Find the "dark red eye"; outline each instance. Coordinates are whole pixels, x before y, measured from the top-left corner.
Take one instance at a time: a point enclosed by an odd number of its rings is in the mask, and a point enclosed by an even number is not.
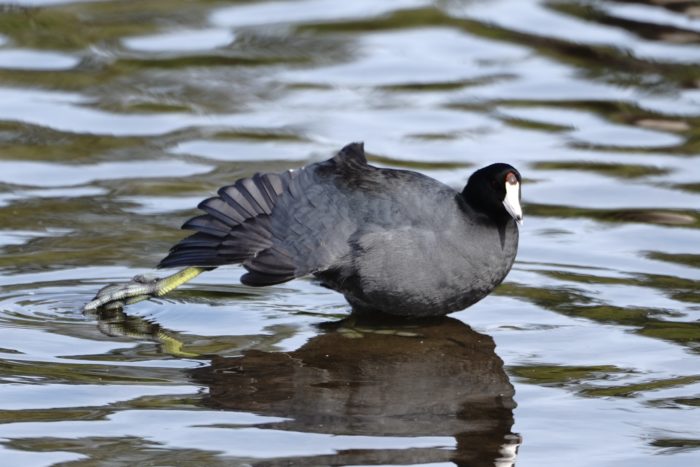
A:
[[[518,183],[518,181],[517,177],[514,172],[509,172],[505,177],[505,182],[511,185],[514,185]]]

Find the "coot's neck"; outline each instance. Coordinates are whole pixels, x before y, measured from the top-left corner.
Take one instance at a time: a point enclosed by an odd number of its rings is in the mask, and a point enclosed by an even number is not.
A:
[[[467,184],[462,192],[456,196],[461,209],[465,209],[464,203],[472,210],[499,226],[505,226],[512,218],[505,209],[502,204],[484,195],[482,190],[474,189],[473,184]]]

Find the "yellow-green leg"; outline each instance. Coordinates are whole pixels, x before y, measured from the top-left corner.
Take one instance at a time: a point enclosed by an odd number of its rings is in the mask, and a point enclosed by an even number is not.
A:
[[[83,309],[85,311],[92,311],[104,306],[109,307],[119,307],[123,305],[137,302],[152,296],[161,296],[166,294],[183,284],[193,279],[203,272],[210,270],[213,268],[188,267],[176,273],[161,279],[156,278],[150,279],[140,275],[133,278],[130,282],[123,284],[115,284],[109,285],[99,290],[93,300],[86,304]]]

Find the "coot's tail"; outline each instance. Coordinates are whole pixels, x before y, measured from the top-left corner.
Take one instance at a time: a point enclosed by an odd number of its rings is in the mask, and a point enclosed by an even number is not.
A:
[[[270,215],[278,199],[286,190],[288,183],[288,174],[257,174],[250,178],[238,180],[235,184],[220,188],[217,196],[204,200],[197,207],[207,213],[186,221],[182,228],[196,231],[196,233],[184,239],[174,246],[166,257],[158,264],[159,268],[191,266],[212,267],[235,263],[244,263],[249,272],[241,280],[248,285],[268,285],[284,282],[294,277],[294,266],[288,255],[274,244],[274,240],[270,228]]]

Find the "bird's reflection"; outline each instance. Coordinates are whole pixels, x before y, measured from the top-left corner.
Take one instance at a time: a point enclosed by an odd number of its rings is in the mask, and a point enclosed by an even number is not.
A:
[[[353,316],[345,320],[321,325],[322,331],[297,350],[286,352],[247,351],[240,357],[212,357],[209,366],[191,370],[190,377],[197,383],[210,388],[202,403],[207,407],[281,417],[286,420],[265,427],[283,430],[341,435],[426,437],[447,436],[456,438],[455,447],[413,448],[385,450],[349,450],[326,456],[261,460],[258,465],[408,464],[451,461],[459,465],[504,467],[514,465],[520,437],[512,433],[514,401],[514,390],[496,353],[493,339],[452,318],[415,322]],[[115,333],[115,322],[112,314],[110,332]],[[166,335],[163,329],[158,328],[158,336]],[[408,438],[405,446],[412,446]]]

